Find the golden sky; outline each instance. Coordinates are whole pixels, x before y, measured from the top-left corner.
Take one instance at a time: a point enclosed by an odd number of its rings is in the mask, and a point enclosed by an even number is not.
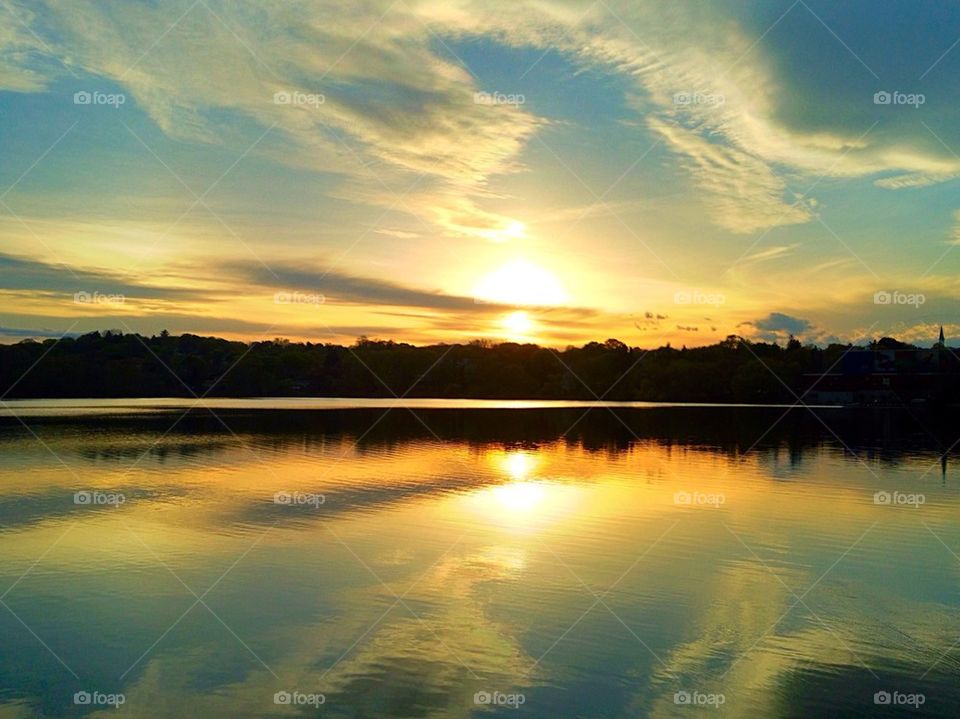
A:
[[[632,345],[708,344],[734,333],[758,339],[857,340],[889,334],[926,344],[945,322],[949,338],[956,324],[960,133],[954,116],[960,81],[960,8],[946,1],[906,4],[700,0],[608,2],[432,1],[343,3],[327,1],[104,3],[11,0],[0,8],[0,341],[106,329],[351,342],[360,335],[421,343],[489,338],[562,345],[616,337]]]

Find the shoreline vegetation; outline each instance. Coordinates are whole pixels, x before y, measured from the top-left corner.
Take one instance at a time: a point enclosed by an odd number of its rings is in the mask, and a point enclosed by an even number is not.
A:
[[[174,336],[164,332],[152,337],[106,330],[73,337],[0,345],[0,386],[8,389],[3,399],[54,398],[213,397],[295,397],[525,399],[791,404],[799,399],[861,404],[864,391],[889,403],[954,403],[960,395],[960,364],[954,351],[940,344],[926,350],[887,337],[863,346],[833,344],[823,348],[790,339],[785,345],[749,341],[734,335],[715,345],[693,348],[637,349],[615,339],[557,350],[531,344],[474,342],[420,346],[362,337],[352,346],[280,340],[249,343],[189,334]]]

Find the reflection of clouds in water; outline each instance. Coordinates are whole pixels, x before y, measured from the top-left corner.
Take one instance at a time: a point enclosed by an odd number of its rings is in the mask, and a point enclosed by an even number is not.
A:
[[[492,620],[478,588],[484,583],[519,579],[526,562],[525,551],[509,546],[489,545],[444,556],[421,577],[415,569],[400,579],[340,590],[333,599],[335,619],[307,625],[285,626],[279,617],[274,631],[269,626],[236,627],[244,640],[259,654],[266,643],[276,647],[279,633],[284,654],[279,658],[264,657],[280,682],[248,656],[239,664],[250,669],[238,682],[216,686],[216,691],[200,691],[195,678],[211,671],[208,662],[224,661],[222,652],[208,645],[166,654],[161,645],[147,658],[136,682],[124,688],[127,698],[125,716],[155,716],[256,717],[288,714],[272,704],[274,692],[283,689],[325,693],[324,716],[468,716],[474,711],[473,692],[493,685],[505,691],[524,679],[533,663],[517,641],[523,629]],[[389,550],[378,555],[386,562],[399,564],[406,552]],[[398,595],[423,621],[416,619],[402,603],[392,607]],[[234,641],[224,629],[223,643]],[[217,620],[210,616],[200,618],[215,624]],[[266,640],[257,633],[275,634]]]
[[[201,462],[170,463],[167,474],[144,475],[140,496],[115,512],[76,509],[77,524],[12,595],[32,624],[31,605],[50,607],[50,581],[68,581],[73,600],[86,601],[91,611],[80,617],[71,603],[56,604],[48,620],[77,629],[68,662],[87,651],[113,666],[98,643],[116,648],[125,669],[193,600],[124,529],[121,518],[197,591],[202,591],[270,525],[274,528],[207,600],[280,677],[277,681],[200,606],[127,677],[125,716],[259,717],[294,713],[271,703],[278,689],[324,692],[329,699],[321,714],[466,716],[475,712],[471,694],[480,688],[521,691],[533,662],[594,600],[546,547],[545,542],[592,588],[603,591],[675,520],[678,528],[628,575],[606,601],[667,663],[663,668],[600,605],[557,645],[532,676],[551,683],[529,692],[526,711],[537,711],[573,686],[607,715],[676,716],[673,693],[682,688],[724,692],[729,699],[718,716],[776,716],[788,699],[796,711],[807,710],[797,676],[818,687],[863,670],[845,643],[880,674],[895,660],[919,676],[947,648],[959,629],[953,610],[960,565],[918,521],[921,517],[955,549],[955,488],[929,485],[923,515],[872,505],[875,478],[859,464],[827,449],[807,453],[802,465],[781,452],[776,463],[757,450],[734,460],[717,449],[644,443],[623,452],[590,452],[580,445],[559,443],[514,447],[408,442],[335,460],[350,444],[333,440],[322,452],[311,445],[286,444],[268,472],[243,448],[214,446]],[[62,535],[70,479],[38,443],[46,470],[12,475],[1,492],[0,509],[21,522],[3,549],[13,580]],[[796,600],[721,524],[725,521],[800,596],[875,519],[883,523],[804,600],[830,625],[828,630],[799,605],[755,649],[733,665]],[[671,500],[677,490],[720,491],[729,499],[722,512],[679,510]],[[321,512],[274,505],[269,499],[277,489],[323,492],[328,500]],[[325,521],[389,584],[389,592],[327,535]],[[906,462],[902,474],[877,466],[891,489],[919,475],[930,461]],[[108,462],[92,461],[103,489],[116,489],[123,469],[103,474]],[[603,683],[628,675],[632,705]],[[958,671],[957,662],[947,655],[931,677]],[[400,605],[387,609],[409,589],[405,600],[429,627]],[[10,704],[0,707],[0,719],[23,713]],[[321,676],[346,652],[343,660],[321,682]],[[110,623],[114,633],[90,632]],[[772,481],[788,472],[795,482]],[[460,660],[484,678],[477,682]]]
[[[893,582],[885,586],[881,582],[862,583],[863,559],[849,556],[843,560],[855,574],[851,578],[840,565],[805,596],[832,563],[818,559],[814,564],[785,566],[767,556],[764,560],[780,581],[756,559],[717,562],[714,569],[696,575],[698,603],[689,603],[683,639],[663,654],[653,681],[655,699],[647,692],[634,696],[633,711],[649,711],[651,717],[670,717],[678,715],[673,693],[681,689],[726,695],[723,717],[780,716],[815,706],[812,702],[848,701],[863,708],[864,716],[872,710],[872,693],[883,688],[917,691],[923,676],[941,656],[944,635],[955,636],[960,629],[960,619],[950,608],[931,602],[920,607],[911,592]],[[864,529],[857,526],[831,550],[839,557]],[[941,658],[940,672],[960,670],[960,661]],[[795,547],[787,554],[796,560],[815,551],[809,547]],[[859,677],[860,693],[854,694],[841,677]],[[927,684],[942,694],[940,677]],[[932,564],[924,571],[932,575],[937,569]],[[796,685],[801,674],[804,686]],[[759,546],[753,538],[746,543]]]
[[[793,596],[761,566],[739,562],[728,566],[710,568],[696,576],[697,590],[688,608],[686,619],[680,633],[684,638],[661,656],[666,666],[657,664],[657,671],[653,684],[660,687],[649,714],[654,717],[676,716],[674,693],[679,690],[695,690],[706,693],[722,693],[739,698],[739,710],[747,710],[742,697],[752,697],[750,709],[753,716],[777,716],[775,692],[770,691],[779,675],[793,664],[793,657],[756,650],[737,663],[727,676],[722,676],[737,659],[750,649],[754,642],[778,620],[791,602]],[[729,701],[723,710],[724,716],[737,716],[738,707]],[[638,696],[634,701],[648,707],[649,696]],[[783,578],[789,587],[796,578]],[[790,624],[790,616],[784,622]]]
[[[471,556],[470,560],[464,564],[470,567],[479,567],[488,579],[519,579],[521,574],[527,566],[527,552],[520,548],[505,545],[501,546],[488,546],[481,551]]]
[[[446,557],[422,579],[404,600],[425,622],[415,619],[402,604],[331,672],[325,681],[331,702],[347,704],[362,714],[364,709],[388,715],[467,716],[473,708],[473,692],[486,686],[511,687],[526,674],[534,660],[525,654],[517,639],[521,629],[493,621],[476,589],[482,583],[516,578],[524,563],[523,554],[509,548],[487,547],[465,555]],[[401,597],[408,587],[398,582],[391,590]],[[395,688],[392,707],[388,694],[391,686]],[[403,705],[404,701],[412,702],[411,695],[416,698],[416,704]],[[405,677],[399,684],[397,676]]]
[[[411,564],[416,558],[416,554],[409,549],[399,548],[393,548],[381,552],[376,559],[375,563],[380,566],[403,566]]]
[[[0,719],[34,719],[36,716],[36,711],[25,702],[15,701],[10,703],[0,705]]]
[[[468,716],[473,709],[473,691],[488,683],[509,688],[532,663],[517,643],[510,628],[490,621],[479,602],[471,599],[473,584],[502,575],[497,569],[501,564],[481,555],[444,560],[404,599],[424,619],[421,623],[401,603],[371,628],[379,615],[358,618],[352,597],[345,602],[344,613],[337,620],[297,631],[286,657],[270,665],[287,686],[326,694],[325,716],[336,716]],[[238,703],[252,707],[269,703],[277,684],[266,672],[256,671],[242,684],[235,686],[233,696],[206,716],[229,716]],[[369,629],[370,630],[322,680],[331,656],[338,656]],[[400,583],[390,588],[400,596],[407,589]],[[437,596],[443,592],[453,601],[437,602]],[[387,607],[394,602],[391,596],[383,597]],[[134,705],[136,695],[133,691],[129,705]],[[487,567],[486,574],[477,571],[478,567]],[[484,680],[475,679],[472,670]]]

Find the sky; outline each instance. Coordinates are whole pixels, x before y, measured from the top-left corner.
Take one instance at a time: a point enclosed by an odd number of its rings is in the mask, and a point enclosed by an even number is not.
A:
[[[125,2],[6,0],[0,1],[0,343],[104,330],[349,343],[361,336],[422,344],[490,339],[564,346],[613,337],[641,347],[709,345],[731,334],[764,341],[861,342],[887,335],[929,346],[943,323],[947,338],[960,340],[960,121],[960,4],[953,0],[684,0],[508,1],[146,0]]]

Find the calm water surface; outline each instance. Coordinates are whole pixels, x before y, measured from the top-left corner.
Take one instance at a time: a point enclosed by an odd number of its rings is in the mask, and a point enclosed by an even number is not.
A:
[[[960,433],[953,419],[904,413],[732,408],[415,404],[411,406],[250,402],[187,410],[189,401],[12,403],[0,426],[0,718],[51,716],[206,717],[783,717],[956,716],[960,693],[960,476],[941,457]]]

